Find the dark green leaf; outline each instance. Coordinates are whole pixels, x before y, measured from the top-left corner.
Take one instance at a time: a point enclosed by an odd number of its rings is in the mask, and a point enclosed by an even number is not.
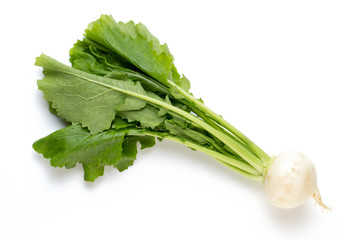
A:
[[[42,153],[45,158],[50,158],[51,165],[55,167],[65,167],[69,168],[74,167],[78,162],[90,166],[98,166],[102,164],[111,165],[117,163],[121,158],[122,145],[125,133],[121,131],[111,130],[105,131],[97,134],[91,135],[89,131],[79,125],[71,125],[71,126],[61,129],[37,141],[33,145],[33,147],[37,152]]]
[[[125,23],[120,22],[116,23],[112,16],[102,15],[99,19],[89,24],[88,28],[85,31],[85,36],[118,54],[146,73],[165,84],[166,84],[168,76],[172,69],[173,58],[168,49],[166,44],[160,46],[158,39],[152,35],[144,25],[140,23],[135,25],[132,21]]]
[[[146,102],[138,98],[127,95],[115,89],[124,89],[140,95],[147,95],[146,91],[142,88],[141,84],[132,82],[126,78],[120,81],[91,74],[72,68],[60,63],[44,54],[37,58],[36,65],[44,67],[44,78],[38,81],[39,89],[43,91],[45,99],[52,103],[52,107],[55,108],[58,115],[68,121],[72,122],[73,124],[80,123],[85,127],[88,127],[91,133],[97,133],[109,128],[114,118],[117,111],[126,111],[142,109],[146,104]]]
[[[104,165],[102,164],[96,165],[94,166],[83,163],[84,176],[84,180],[87,181],[93,182],[95,179],[101,176],[103,176],[104,172]]]
[[[148,148],[155,145],[155,138],[150,136],[141,136],[141,130],[136,129],[128,130],[129,129],[109,130],[92,135],[89,131],[78,124],[61,129],[37,141],[33,144],[33,148],[39,153],[43,154],[44,157],[50,159],[51,166],[58,167],[63,167],[70,168],[75,167],[78,163],[83,165],[84,173],[84,179],[87,181],[93,181],[98,177],[103,175],[105,166],[115,166],[119,171],[123,171],[133,164],[137,153],[137,142],[141,143],[141,149]]]
[[[134,127],[138,124],[135,122],[130,123],[126,120],[118,117],[116,119],[115,117],[114,123],[113,121],[112,128],[113,128],[117,130],[122,129],[128,127]]]
[[[159,110],[153,106],[147,105],[145,107],[139,110],[125,111],[120,111],[116,114],[120,117],[128,119],[129,122],[137,121],[140,122],[142,127],[150,128],[154,128],[161,124],[167,118],[163,115],[159,116]]]
[[[119,171],[123,171],[127,169],[130,165],[131,166],[136,158],[137,154],[137,143],[139,142],[141,145],[141,149],[143,149],[151,147],[155,145],[155,138],[150,136],[127,136],[124,140],[122,147],[123,148],[122,155],[122,160],[118,162],[114,165]]]

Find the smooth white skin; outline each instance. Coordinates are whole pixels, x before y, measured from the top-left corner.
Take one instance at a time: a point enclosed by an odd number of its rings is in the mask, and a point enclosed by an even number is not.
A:
[[[320,194],[319,193],[317,185],[317,179],[315,167],[310,159],[302,153],[292,151],[290,152],[285,152],[274,158],[272,163],[265,176],[263,185],[266,196],[269,202],[276,207],[286,209],[294,208],[300,205],[311,197],[323,208],[327,209],[327,207],[322,203]]]

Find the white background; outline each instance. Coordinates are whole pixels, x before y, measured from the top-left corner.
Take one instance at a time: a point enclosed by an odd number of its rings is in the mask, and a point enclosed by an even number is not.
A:
[[[360,98],[360,1],[306,1],[255,1],[103,1],[8,1],[0,6],[1,115],[0,218],[0,239],[191,239],[337,239],[358,239],[359,196]],[[238,175],[202,153],[192,151],[180,145],[165,141],[152,148],[140,152],[134,166],[122,173],[107,167],[104,176],[92,183],[84,183],[81,166],[70,170],[49,167],[49,161],[33,151],[31,146],[34,141],[62,127],[62,122],[48,112],[46,103],[36,85],[36,80],[41,78],[41,69],[34,66],[35,57],[43,53],[68,64],[68,51],[82,34],[88,23],[98,18],[102,13],[112,14],[117,21],[132,20],[146,24],[152,33],[169,46],[179,70],[191,80],[194,95],[203,99],[208,106],[228,120],[270,154],[278,154],[287,150],[300,150],[312,158],[317,168],[319,187],[325,202],[334,209],[331,213],[322,212],[311,200],[295,210],[278,210],[266,202],[260,183],[250,181]]]

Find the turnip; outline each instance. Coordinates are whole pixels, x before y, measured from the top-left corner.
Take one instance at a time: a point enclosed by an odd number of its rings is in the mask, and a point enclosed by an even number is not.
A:
[[[141,148],[153,147],[156,139],[166,139],[185,145],[194,150],[201,151],[246,177],[263,183],[264,189],[269,202],[279,208],[293,208],[298,206],[311,196],[323,209],[329,209],[323,204],[317,185],[315,168],[310,159],[301,153],[288,152],[273,158],[265,152],[231,124],[207,107],[202,100],[194,97],[190,91],[190,82],[185,76],[181,77],[173,63],[174,58],[166,45],[161,45],[158,39],[150,33],[144,25],[132,22],[124,23],[115,21],[112,16],[102,15],[99,19],[91,23],[85,31],[85,39],[76,42],[70,52],[71,67],[58,62],[50,57],[43,54],[36,59],[36,65],[43,67],[44,78],[38,81],[38,88],[43,91],[45,99],[50,103],[52,112],[65,120],[70,125],[33,143],[34,149],[49,159],[52,166],[70,168],[82,163],[85,181],[92,181],[103,175],[105,166],[112,166],[122,171],[133,165],[137,152],[137,143],[141,143]],[[239,107],[232,102],[233,107],[236,111]]]

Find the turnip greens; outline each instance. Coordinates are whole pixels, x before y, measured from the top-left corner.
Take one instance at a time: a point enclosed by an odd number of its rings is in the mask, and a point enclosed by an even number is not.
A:
[[[89,24],[83,39],[76,42],[70,52],[71,68],[43,54],[38,57],[35,64],[43,68],[44,78],[38,81],[38,88],[43,91],[45,99],[51,104],[51,110],[71,124],[67,127],[35,142],[33,146],[36,151],[49,158],[52,166],[70,168],[79,163],[83,165],[86,181],[93,181],[98,177],[103,175],[105,166],[113,166],[122,171],[132,165],[137,153],[137,142],[140,142],[142,148],[152,147],[155,143],[155,138],[167,139],[184,144],[193,149],[202,151],[248,177],[262,181],[263,171],[270,157],[232,126],[204,105],[202,101],[189,94],[190,82],[186,77],[179,74],[173,63],[174,59],[166,44],[161,45],[158,39],[151,34],[143,24],[115,22],[112,16],[102,15],[99,19]]]

